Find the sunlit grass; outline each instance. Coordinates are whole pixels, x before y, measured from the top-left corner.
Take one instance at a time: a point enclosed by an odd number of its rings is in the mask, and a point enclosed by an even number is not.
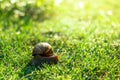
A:
[[[25,20],[21,19],[17,21],[19,22],[14,24],[13,20],[12,22],[11,20],[8,26],[4,27],[5,22],[0,23],[0,76],[0,80],[35,80],[33,79],[40,80],[47,80],[45,79],[52,80],[98,80],[102,79],[109,80],[109,79],[114,80],[120,79],[120,26],[119,21],[120,7],[119,3],[120,1],[108,0],[96,0],[98,1],[92,0],[56,0],[55,4],[53,4],[57,7],[55,7],[56,10],[53,16],[48,19],[46,19],[43,21],[38,21],[30,19],[31,20]],[[55,54],[61,55],[59,63],[56,65],[52,65],[50,66],[46,64],[45,63],[43,68],[28,65],[29,62],[32,57],[31,53],[33,48],[35,44],[39,43],[40,42],[48,42],[53,46]]]

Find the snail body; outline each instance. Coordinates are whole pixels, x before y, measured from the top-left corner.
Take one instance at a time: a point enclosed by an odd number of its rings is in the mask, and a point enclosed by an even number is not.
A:
[[[38,55],[37,55],[31,60],[31,64],[34,65],[40,66],[45,63],[50,64],[57,64],[58,62],[58,56],[54,55],[56,56],[44,57],[42,57]]]
[[[31,64],[34,65],[42,65],[43,63],[52,64],[57,64],[57,63],[59,59],[57,55],[54,55],[54,52],[52,46],[48,43],[42,42],[44,43],[39,43],[36,45],[35,46],[33,49],[33,50],[32,54],[33,58],[31,61]]]

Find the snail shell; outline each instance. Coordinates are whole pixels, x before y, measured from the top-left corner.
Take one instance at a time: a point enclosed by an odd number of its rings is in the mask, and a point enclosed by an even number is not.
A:
[[[51,45],[49,43],[43,42],[44,43],[39,43],[36,45],[35,46],[33,50],[32,55],[33,56],[39,55],[45,57],[53,56],[53,49]]]

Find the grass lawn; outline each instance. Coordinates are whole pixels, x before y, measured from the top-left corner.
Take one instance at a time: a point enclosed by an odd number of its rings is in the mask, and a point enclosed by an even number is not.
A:
[[[120,80],[120,22],[120,1],[118,0],[117,1],[113,0],[63,0],[63,2],[59,5],[56,8],[55,14],[49,19],[45,19],[44,21],[39,21],[29,20],[28,22],[24,20],[18,20],[20,21],[16,24],[12,21],[7,20],[11,23],[5,27],[6,22],[1,23],[2,22],[1,18],[0,24],[0,80]],[[51,65],[44,64],[44,68],[33,66],[28,65],[29,62],[32,57],[32,50],[35,44],[39,43],[40,42],[48,42],[53,46],[55,54],[61,55],[59,63],[56,65]],[[20,24],[24,23],[24,25]]]

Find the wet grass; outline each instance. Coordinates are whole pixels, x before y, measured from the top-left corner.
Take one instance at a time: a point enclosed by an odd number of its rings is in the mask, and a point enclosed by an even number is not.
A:
[[[109,0],[96,0],[98,1],[91,0],[81,1],[77,0],[73,1],[66,0],[61,3],[57,8],[55,15],[51,18],[45,20],[41,22],[32,20],[28,20],[27,24],[24,24],[25,19],[24,21],[20,20],[20,24],[19,21],[15,25],[12,21],[8,24],[5,22],[0,24],[0,76],[0,80],[34,80],[32,79],[39,80],[93,80],[119,80],[120,78],[120,26],[119,21],[120,8],[119,1]],[[53,46],[55,54],[61,55],[59,63],[56,65],[51,65],[44,64],[44,68],[27,65],[29,62],[32,56],[32,50],[35,44],[39,43],[40,42],[48,42]],[[2,24],[7,24],[7,27],[6,27]],[[21,25],[22,22],[24,25]]]

